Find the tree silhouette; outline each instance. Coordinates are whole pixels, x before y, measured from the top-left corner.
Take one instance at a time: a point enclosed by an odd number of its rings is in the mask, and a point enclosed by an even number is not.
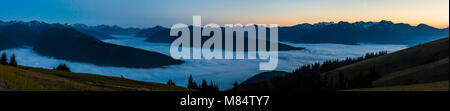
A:
[[[233,89],[232,87],[231,91],[238,91],[240,87],[238,82],[236,80],[233,84]]]
[[[194,81],[192,75],[190,75],[189,78],[187,87],[193,89],[197,89],[201,91],[218,91],[219,89],[217,84],[213,84],[215,83],[211,80],[209,86],[206,80],[202,80],[202,83],[199,85]]]
[[[168,83],[166,83],[170,86],[176,86],[176,85],[172,80],[168,80]]]
[[[201,88],[204,89],[208,89],[208,85],[206,80],[202,80]]]
[[[54,69],[56,70],[65,71],[67,72],[71,72],[69,67],[65,64],[61,64],[57,66],[58,67]]]
[[[14,59],[16,58],[15,54],[12,54],[11,58],[10,59],[9,65],[12,66],[17,67],[18,65],[17,61]]]
[[[186,87],[193,89],[197,89],[198,88],[197,85],[193,79],[192,75],[190,75],[189,78],[188,82],[188,86]]]
[[[0,64],[5,65],[9,64],[8,63],[7,60],[6,53],[2,53],[0,61]]]

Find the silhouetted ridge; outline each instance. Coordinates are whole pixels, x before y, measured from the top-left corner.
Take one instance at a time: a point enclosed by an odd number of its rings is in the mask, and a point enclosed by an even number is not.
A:
[[[8,39],[3,37],[0,35],[0,51],[5,49],[16,48],[20,48],[23,47],[19,44]]]
[[[74,24],[69,26],[72,27],[81,32],[96,38],[101,40],[108,39],[116,39],[110,35],[109,34],[98,31],[92,29],[88,26],[83,24]]]
[[[378,22],[360,22],[350,23],[346,22],[332,23],[304,24],[300,24],[295,26],[289,27],[279,27],[279,41],[289,41],[297,43],[328,43],[351,44],[366,43],[389,44],[396,44],[415,45],[419,43],[423,43],[441,38],[447,37],[449,32],[448,29],[440,29],[429,26],[425,24],[421,24],[417,26],[412,26],[408,24],[400,23],[393,23],[390,21],[385,21],[385,20]]]
[[[90,63],[97,65],[108,66],[142,68],[149,68],[183,63],[181,62],[183,61],[175,60],[169,56],[155,52],[147,51],[130,47],[123,46],[106,43],[86,33],[83,33],[67,25],[57,24],[49,24],[37,21],[25,22],[11,21],[13,22],[0,22],[0,44],[1,42],[0,49],[15,48],[20,47],[23,45],[34,47],[34,50],[39,54],[65,60]]]
[[[168,29],[169,28],[167,28],[160,26],[155,26],[155,27],[143,29],[138,32],[137,32],[135,36],[138,37],[148,37],[152,35],[157,32]]]
[[[178,37],[171,37],[170,34],[170,29],[166,29],[157,32],[147,38],[145,41],[149,42],[160,43],[171,43],[179,37],[181,36],[179,32],[179,34]],[[295,47],[281,43],[278,43],[278,50],[280,51],[297,50],[301,50],[305,48],[299,47]],[[248,38],[248,34],[246,31],[244,34],[244,51],[248,51],[248,40],[251,39],[256,39],[254,38]],[[266,49],[271,49],[269,48],[270,46],[270,32],[268,28],[266,30]],[[222,27],[222,49],[225,49],[225,28]],[[211,36],[207,37],[208,36],[202,36],[201,38],[202,44],[211,37],[215,35],[212,35],[215,33],[211,32]],[[191,41],[191,46],[192,48],[193,33],[192,26],[189,26],[191,32],[190,33]],[[233,45],[234,48],[233,51],[236,51],[236,36],[234,33],[233,40],[234,40]],[[256,33],[258,33],[257,28],[256,29]],[[258,37],[258,34],[256,34],[256,37]],[[258,45],[259,44],[257,42],[256,45]],[[256,47],[258,50],[258,46]]]
[[[117,26],[100,25],[96,26],[92,26],[88,28],[94,30],[101,32],[113,35],[126,35],[131,36],[136,34],[140,29],[138,28],[124,28]]]
[[[172,58],[163,54],[143,50],[130,47],[122,46],[106,43],[91,37],[89,37],[73,29],[67,28],[69,29],[53,29],[49,31],[42,35],[43,36],[39,44],[34,47],[34,50],[41,55],[54,57],[58,59],[71,60],[69,61],[86,62],[103,66],[127,67],[142,68],[149,68],[182,63],[182,61],[172,59]]]

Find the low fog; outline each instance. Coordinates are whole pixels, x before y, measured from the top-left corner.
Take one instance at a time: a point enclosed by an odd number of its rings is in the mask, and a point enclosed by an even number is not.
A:
[[[30,46],[25,48],[12,49],[0,51],[2,52],[6,52],[9,57],[13,53],[17,56],[17,60],[20,65],[47,68],[53,68],[60,64],[67,64],[73,72],[98,74],[102,75],[118,77],[123,76],[126,78],[144,81],[156,82],[165,84],[170,79],[174,81],[178,86],[186,87],[189,75],[192,75],[197,83],[200,83],[203,79],[208,81],[213,79],[213,82],[218,83],[221,90],[232,88],[232,84],[236,81],[240,83],[256,74],[263,72],[259,70],[259,62],[267,62],[264,60],[249,60],[247,59],[241,60],[184,60],[186,63],[179,65],[175,65],[158,68],[146,69],[142,69],[118,67],[111,67],[99,66],[91,64],[61,60],[39,55],[34,52]],[[386,51],[391,52],[407,48],[407,45],[378,45],[374,44],[354,45],[328,44],[303,44],[285,43],[294,46],[301,47],[305,47],[307,50],[291,51],[279,51],[279,60],[277,70],[290,72],[302,65],[333,59],[344,59],[347,57],[357,57],[362,56],[366,53],[371,52]],[[115,36],[117,39],[104,40],[104,42],[133,47],[151,51],[154,51],[169,55],[170,44],[162,43],[154,43],[144,42],[144,38],[138,38],[126,36]]]

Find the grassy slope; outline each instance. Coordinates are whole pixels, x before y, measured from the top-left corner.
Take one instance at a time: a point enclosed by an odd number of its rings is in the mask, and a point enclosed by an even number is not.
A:
[[[116,77],[112,77],[90,74],[72,73],[60,71],[39,68],[25,67],[22,66],[18,68],[8,66],[0,65],[0,90],[12,90],[35,91],[100,91],[130,90],[147,91],[189,91],[190,89],[162,84],[149,82],[144,82],[120,78]]]
[[[280,77],[284,77],[285,75],[289,74],[288,72],[280,71],[272,71],[268,72],[265,72],[255,75],[252,77],[241,83],[240,85],[247,85],[263,82],[272,78],[280,76]]]
[[[271,71],[269,72],[265,72],[257,74],[241,83],[239,85],[240,88],[237,90],[245,90],[252,91],[256,91],[260,89],[264,89],[265,85],[264,87],[266,81],[272,79],[279,77],[284,77],[289,74],[288,72],[280,71]]]
[[[399,80],[407,80],[413,77],[413,81],[410,83],[421,83],[432,82],[437,81],[429,78],[437,74],[428,74],[431,73],[439,73],[438,76],[446,76],[445,80],[448,80],[448,60],[444,58],[448,58],[449,42],[447,37],[443,39],[424,44],[416,46],[390,54],[378,57],[363,61],[353,64],[342,67],[329,72],[323,74],[329,76],[329,78],[338,76],[339,72],[342,72],[347,78],[351,78],[357,75],[362,74],[367,74],[370,70],[370,68],[375,67],[376,71],[380,73],[382,77],[379,81],[375,81],[375,85],[387,86],[400,85],[405,85],[405,82],[394,81],[394,79]],[[424,77],[430,80],[419,79],[419,77]]]
[[[449,59],[447,58],[438,61],[418,66],[399,71],[388,74],[387,74],[381,78],[373,82],[374,87],[381,86],[388,86],[401,85],[405,85],[419,83],[427,83],[436,81],[440,81],[449,80],[449,69],[448,71],[449,63]]]
[[[371,88],[357,89],[343,90],[346,91],[449,91],[449,81],[443,81],[439,82],[427,83],[422,84],[418,84],[399,86],[381,87]]]
[[[23,47],[19,44],[15,42],[13,42],[10,40],[5,38],[0,35],[0,50],[8,49],[13,48],[20,48]]]

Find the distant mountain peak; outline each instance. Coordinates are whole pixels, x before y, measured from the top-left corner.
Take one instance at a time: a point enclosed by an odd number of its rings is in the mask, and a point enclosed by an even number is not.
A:
[[[394,24],[392,21],[384,20],[383,20],[378,23],[387,24]]]
[[[422,24],[420,24],[415,27],[432,27],[426,24],[420,23]]]
[[[165,27],[158,25],[154,27],[152,28],[165,28]]]

